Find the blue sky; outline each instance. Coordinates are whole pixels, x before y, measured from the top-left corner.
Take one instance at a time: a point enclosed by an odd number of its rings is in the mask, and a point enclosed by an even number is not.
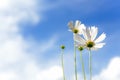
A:
[[[59,52],[59,47],[61,44],[65,44],[66,46],[66,52],[68,49],[68,51],[72,49],[73,48],[72,37],[72,33],[69,32],[68,29],[67,23],[72,20],[72,21],[79,20],[83,23],[88,26],[92,26],[94,25],[98,27],[99,29],[99,35],[103,32],[107,33],[107,37],[105,41],[106,42],[106,46],[102,47],[104,48],[97,51],[93,53],[95,53],[93,57],[93,64],[96,63],[97,68],[95,67],[94,73],[98,73],[102,70],[101,69],[107,66],[107,64],[112,57],[119,56],[119,43],[118,41],[120,40],[118,36],[120,33],[119,29],[120,23],[119,24],[120,18],[120,12],[119,7],[120,9],[119,1],[117,0],[113,2],[112,0],[105,0],[107,1],[102,0],[98,2],[99,1],[93,0],[90,1],[86,0],[82,1],[76,0],[70,0],[72,1],[66,0],[67,1],[61,0],[55,0],[52,2],[48,2],[48,5],[56,5],[50,9],[45,11],[43,14],[43,18],[37,25],[31,25],[36,27],[30,27],[24,30],[23,32],[25,36],[25,37],[31,35],[37,40],[39,41],[43,41],[48,39],[52,36],[57,36],[58,40],[56,42],[57,48],[54,49],[49,52],[45,53],[48,54],[44,56],[45,59],[48,58],[48,59],[54,56],[57,56]],[[49,55],[49,53],[55,53],[54,55],[52,54]],[[100,62],[105,62],[103,63]]]
[[[120,1],[118,0],[99,0],[101,1],[93,0],[50,0],[52,1],[46,0],[15,0],[6,0],[4,1],[0,0],[0,3],[4,3],[0,5],[0,22],[1,26],[0,31],[1,36],[0,39],[1,47],[0,45],[1,50],[0,55],[1,55],[0,60],[2,61],[0,67],[0,79],[7,80],[18,80],[20,76],[20,80],[49,80],[43,76],[51,74],[49,79],[54,80],[61,80],[61,73],[54,72],[54,70],[58,70],[58,72],[61,72],[60,61],[60,45],[63,44],[66,46],[65,53],[65,63],[66,75],[70,78],[69,76],[73,76],[73,38],[72,33],[68,31],[68,25],[67,27],[68,22],[72,20],[73,21],[79,20],[84,24],[87,26],[97,26],[99,29],[99,35],[103,32],[105,32],[107,36],[105,40],[106,45],[101,49],[97,51],[93,51],[93,72],[94,80],[97,78],[101,80],[119,80],[120,78],[116,77],[116,76],[120,75],[119,68],[115,67],[115,66],[119,66],[120,58],[119,50],[120,50],[119,44],[120,38],[119,39],[120,29],[120,9],[119,11],[120,5],[119,6]],[[88,56],[86,51],[85,51],[83,56],[84,56],[85,65],[88,66]],[[78,72],[81,77],[81,66],[79,62],[79,54],[77,55],[78,61],[77,59],[78,65]],[[110,72],[115,72],[115,76],[110,77],[109,79],[107,73],[111,73]],[[56,78],[51,77],[52,76],[56,74],[57,73],[58,74]],[[86,67],[87,76],[88,74],[88,67]],[[28,78],[28,76],[31,76],[32,74],[32,78]],[[28,68],[29,65],[33,67]],[[32,69],[31,73],[28,71]],[[110,69],[113,69],[113,71],[110,71]],[[42,74],[44,75],[42,76],[38,76]],[[17,64],[19,66],[14,66]],[[116,68],[116,70],[115,70],[112,68]],[[8,76],[8,78],[3,77]],[[11,66],[12,67],[7,67],[7,66]],[[8,75],[10,74],[12,73],[12,75]],[[15,5],[18,4],[20,5]]]
[[[93,0],[90,1],[86,0],[82,1],[78,0],[69,0],[71,1],[65,0],[67,1],[59,0],[55,0],[52,2],[48,2],[48,5],[54,5],[56,6],[43,13],[43,19],[37,25],[31,25],[36,27],[30,27],[24,30],[23,32],[25,36],[25,37],[31,35],[37,40],[39,41],[43,41],[48,39],[52,36],[56,35],[58,39],[56,43],[57,47],[56,49],[59,50],[60,43],[61,44],[65,44],[67,49],[66,50],[72,49],[72,35],[68,30],[68,28],[67,23],[72,20],[72,21],[79,20],[83,23],[88,26],[92,26],[94,25],[98,27],[99,29],[99,33],[100,35],[103,31],[104,32],[107,34],[107,37],[105,41],[106,42],[106,46],[99,50],[100,51],[94,52],[97,54],[94,54],[95,60],[96,61],[98,61],[98,63],[101,61],[103,62],[104,60],[103,67],[101,64],[97,64],[98,65],[101,67],[98,69],[100,69],[106,66],[109,61],[111,57],[118,56],[119,56],[119,37],[116,35],[120,35],[119,30],[120,22],[119,24],[120,18],[120,12],[119,8],[120,8],[119,2],[120,1],[116,0],[114,2],[111,0],[105,0],[107,1],[102,0],[98,2],[99,1]],[[53,57],[48,54],[47,52],[48,56],[46,57]],[[57,55],[57,53],[53,54],[56,55]],[[68,46],[70,45],[71,47]],[[31,26],[30,24],[29,26]],[[97,70],[99,71],[101,70]]]

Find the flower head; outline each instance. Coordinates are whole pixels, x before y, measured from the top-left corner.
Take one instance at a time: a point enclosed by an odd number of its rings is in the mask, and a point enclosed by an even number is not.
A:
[[[75,44],[74,42],[75,47],[77,47],[79,51],[83,51],[84,49],[84,45],[80,44],[80,43],[75,41]]]
[[[82,34],[82,29],[85,29],[85,25],[83,24],[81,24],[81,22],[77,20],[76,21],[74,25],[73,22],[74,21],[70,21],[68,24],[68,25],[70,29],[70,31],[71,31],[75,34]]]
[[[76,35],[74,37],[75,41],[80,44],[86,46],[84,47],[88,49],[95,50],[101,48],[106,44],[101,42],[106,38],[106,34],[104,33],[103,33],[97,38],[96,39],[98,32],[98,28],[93,26],[94,27],[91,27],[83,29],[83,37],[85,38],[80,37],[82,36]]]
[[[83,51],[84,48],[81,46],[79,46],[78,49],[79,51]]]
[[[65,46],[63,45],[61,45],[61,49],[65,49]]]

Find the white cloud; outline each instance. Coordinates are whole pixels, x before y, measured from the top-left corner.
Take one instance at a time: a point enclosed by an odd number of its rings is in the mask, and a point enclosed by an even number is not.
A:
[[[108,64],[108,66],[102,70],[100,70],[102,71],[98,74],[93,75],[93,80],[120,80],[120,57],[113,57]],[[75,75],[71,74],[70,76],[69,74],[69,77],[66,78],[69,80],[75,80]],[[78,79],[79,79],[83,80],[83,76],[81,72],[78,72]],[[88,80],[89,78],[89,73],[87,74],[86,72],[86,76]],[[73,69],[74,68],[68,67],[70,65],[67,64],[69,64],[71,63],[66,64],[69,65],[67,66],[65,67],[69,68]],[[67,70],[67,72],[70,72],[72,70]],[[71,72],[74,73],[74,71]],[[67,59],[68,59],[68,58],[67,57]],[[73,63],[73,62],[72,61],[72,63]],[[67,75],[67,76],[68,76],[68,75]]]
[[[46,52],[50,50],[55,48],[56,40],[57,42],[57,38],[58,37],[55,36],[51,37],[51,39],[46,40],[39,42],[34,41],[36,40],[30,40],[30,43],[32,42],[31,41],[35,43],[32,43],[34,45],[32,45],[28,47],[34,48],[33,54],[34,53],[40,53],[41,55]]]
[[[112,58],[108,64],[108,66],[102,70],[101,71],[100,73],[93,76],[93,80],[120,80],[120,57],[115,57],[113,58]],[[78,79],[83,79],[82,73],[79,73],[78,75]],[[87,76],[87,79],[89,79],[89,74],[85,75]],[[72,80],[74,79],[74,75],[72,78]],[[70,80],[71,80],[71,79],[70,78]]]
[[[25,21],[26,20],[34,22],[36,22],[40,19],[39,18],[37,11],[37,5],[38,5],[36,1],[30,0],[0,0],[0,10],[1,14],[0,12],[0,18],[2,18],[2,20],[0,20],[1,21],[4,23],[9,20],[9,21],[13,21],[11,23],[9,22],[8,21],[9,25],[12,24],[16,24],[16,22]]]
[[[111,60],[107,68],[103,70],[102,71],[99,75],[94,76],[94,78],[92,79],[97,80],[120,80],[120,57],[116,57],[112,59]]]
[[[36,23],[40,20],[41,16],[37,13],[37,7],[41,7],[43,6],[38,6],[38,1],[36,0],[0,0],[0,80],[40,80],[38,79],[46,80],[50,79],[55,80],[61,78],[62,75],[61,68],[55,64],[53,66],[49,67],[49,62],[47,63],[47,67],[43,68],[41,66],[42,64],[39,65],[39,61],[32,56],[28,51],[30,49],[37,50],[32,47],[30,47],[32,44],[37,42],[29,42],[29,44],[28,45],[28,41],[24,39],[20,32],[20,28],[21,28],[19,24],[20,24],[23,22],[29,22]],[[46,48],[49,49],[54,45],[54,38],[52,39],[46,43],[42,44],[45,45],[50,45]],[[46,47],[42,50],[39,48],[42,51],[40,52],[44,52]],[[39,47],[40,47],[39,44],[34,44]],[[41,61],[43,64],[45,63]],[[41,76],[42,75],[44,76]]]
[[[11,71],[8,71],[0,73],[0,79],[3,80],[17,80],[17,76],[15,72]]]
[[[37,76],[37,80],[57,80],[61,79],[62,73],[61,67],[55,66],[48,69],[44,70],[42,70]]]

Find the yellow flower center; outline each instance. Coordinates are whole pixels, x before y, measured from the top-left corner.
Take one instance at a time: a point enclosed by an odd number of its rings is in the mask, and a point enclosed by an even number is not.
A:
[[[87,47],[90,48],[91,48],[96,44],[92,41],[88,41],[87,43]]]
[[[74,30],[73,28],[73,33],[77,34],[79,31],[76,27]]]

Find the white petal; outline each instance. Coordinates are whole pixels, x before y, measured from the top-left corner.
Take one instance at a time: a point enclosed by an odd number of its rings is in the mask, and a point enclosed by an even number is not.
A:
[[[98,43],[102,41],[106,38],[106,34],[104,33],[102,33],[95,41],[95,43]]]
[[[70,21],[68,24],[68,26],[72,31],[74,29],[73,22],[74,21]]]
[[[78,26],[78,29],[82,30],[80,29],[86,29],[86,26],[83,24],[82,24]]]
[[[85,25],[83,24],[82,24],[78,26],[79,33],[77,34],[83,34],[83,29],[85,29]]]
[[[85,40],[88,40],[86,33],[86,28],[82,30],[83,38],[84,36]]]
[[[85,40],[80,36],[77,34],[75,36],[74,34],[74,39],[76,42],[80,42],[78,43],[84,45],[85,44]]]
[[[94,47],[97,48],[101,48],[106,44],[104,43],[98,43],[97,45],[96,43]]]
[[[86,29],[87,33],[88,31],[91,37],[91,35],[92,29],[90,28],[92,27],[89,27]]]
[[[86,33],[88,40],[91,40],[90,29],[88,27],[86,30]]]
[[[78,20],[76,20],[75,25],[75,27],[77,27],[82,23]]]
[[[77,48],[79,45],[79,43],[75,41],[75,44],[74,44]]]
[[[98,50],[99,48],[94,47],[92,48],[90,49],[92,50]]]
[[[83,44],[79,44],[81,43],[75,41],[75,45],[76,47],[83,46]]]
[[[98,28],[96,27],[91,27],[91,40],[93,41],[96,37],[98,32]]]

